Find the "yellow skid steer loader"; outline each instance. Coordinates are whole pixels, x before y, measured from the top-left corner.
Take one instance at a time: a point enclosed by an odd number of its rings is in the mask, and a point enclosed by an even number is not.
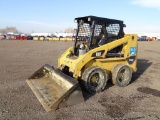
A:
[[[45,109],[46,111],[55,110],[59,108],[83,102],[84,100],[82,91],[80,86],[83,86],[89,93],[94,94],[100,92],[105,89],[108,80],[111,80],[113,84],[118,86],[123,87],[129,84],[131,80],[133,72],[136,72],[137,56],[137,34],[124,34],[123,27],[125,27],[123,21],[119,20],[104,18],[93,16],[87,16],[83,17],[75,18],[75,22],[77,23],[76,35],[75,37],[74,46],[69,48],[64,52],[58,60],[58,66],[59,67],[55,68],[46,64],[32,75],[27,81],[28,84],[34,93]]]

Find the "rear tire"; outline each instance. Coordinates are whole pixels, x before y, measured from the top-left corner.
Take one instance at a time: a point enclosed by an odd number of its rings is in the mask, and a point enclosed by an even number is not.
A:
[[[112,71],[112,82],[113,84],[121,87],[125,87],[126,86],[130,83],[132,75],[132,71],[130,67],[127,65],[119,64],[115,66]]]
[[[108,78],[105,70],[101,68],[94,66],[90,66],[92,67],[88,67],[84,72],[82,76],[82,80],[86,89],[89,93],[94,94],[102,91],[102,89],[103,91],[107,83]]]

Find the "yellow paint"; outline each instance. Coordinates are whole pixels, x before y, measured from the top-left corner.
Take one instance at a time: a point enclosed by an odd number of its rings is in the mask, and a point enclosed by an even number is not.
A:
[[[82,77],[81,76],[85,69],[86,69],[91,66],[97,66],[102,68],[105,69],[107,74],[109,78],[111,77],[110,75],[111,71],[114,67],[115,65],[120,64],[124,64],[129,66],[132,70],[134,73],[137,69],[136,67],[137,61],[136,61],[132,64],[127,64],[129,63],[125,60],[131,56],[130,53],[130,47],[136,47],[136,48],[138,51],[137,36],[136,34],[127,34],[122,38],[109,43],[96,48],[89,51],[85,54],[78,57],[72,56],[73,57],[69,57],[73,48],[73,47],[70,48],[64,52],[58,60],[58,69],[61,69],[61,65],[65,65],[69,67],[70,72],[73,72],[74,74],[73,78],[78,79],[78,77]],[[122,52],[124,53],[124,57],[116,58],[105,58],[105,56],[97,57],[92,57],[92,54],[98,51],[105,50],[104,54],[106,54],[110,49],[114,48],[119,45],[123,45]],[[136,60],[137,58],[137,53],[136,55]]]

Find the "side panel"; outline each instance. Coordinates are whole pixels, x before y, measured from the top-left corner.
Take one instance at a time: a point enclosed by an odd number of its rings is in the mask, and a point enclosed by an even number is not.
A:
[[[127,66],[128,64],[131,68],[133,72],[136,72],[137,68],[137,62],[138,52],[138,48],[137,35],[135,34],[130,34],[132,35],[128,34],[125,36],[130,36],[130,39],[126,48],[126,50],[128,53],[126,58],[127,62]]]
[[[137,58],[138,50],[137,35],[135,34],[126,34],[124,38],[118,40],[112,41],[114,42],[109,43],[97,48],[92,50],[93,51],[89,51],[93,54],[97,53],[97,51],[101,51],[105,50],[104,55],[107,54],[108,51],[117,46],[122,45],[123,45],[122,52],[124,55],[124,57],[118,58],[119,57],[111,58],[105,58],[105,56],[98,57],[98,56],[93,58],[87,63],[86,64],[84,68],[85,69],[90,66],[98,66],[106,70],[107,73],[110,74],[110,72],[115,65],[120,64],[125,64],[131,67],[132,71],[135,72],[136,72],[137,68],[136,65],[137,67]],[[132,51],[133,47],[135,50]],[[128,62],[131,61],[133,62]]]
[[[73,48],[70,48],[59,58],[58,63],[59,70],[62,64],[68,66],[70,69],[74,74],[73,78],[78,79],[78,77],[80,77],[84,69],[85,69],[90,66],[99,66],[105,69],[106,69],[106,71],[111,71],[111,70],[115,65],[120,63],[129,65],[133,71],[136,71],[137,52],[138,48],[137,47],[137,35],[133,34],[127,34],[126,36],[121,39],[119,39],[104,45],[93,49],[88,52],[84,55],[77,57],[67,57],[72,49]],[[124,55],[121,59],[117,58],[106,58],[105,56],[109,50],[110,50],[120,45],[123,45],[123,47],[122,51]],[[133,63],[131,65],[127,60],[127,58],[130,58],[131,56],[135,56],[135,59]],[[136,48],[136,50],[135,54],[130,54],[130,49],[132,48]],[[98,51],[103,51],[103,54],[99,54],[100,52]],[[110,72],[106,72],[108,73]]]

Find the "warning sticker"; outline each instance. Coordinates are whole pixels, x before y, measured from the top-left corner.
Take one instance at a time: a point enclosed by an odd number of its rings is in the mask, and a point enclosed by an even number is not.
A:
[[[136,47],[130,47],[130,55],[136,55]]]

